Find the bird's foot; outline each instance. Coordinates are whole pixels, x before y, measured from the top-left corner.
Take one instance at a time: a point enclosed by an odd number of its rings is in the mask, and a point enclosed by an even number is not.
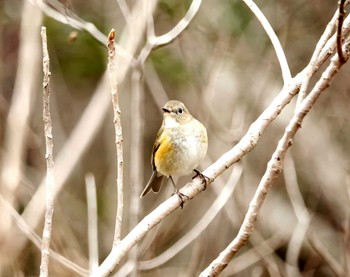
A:
[[[199,171],[195,169],[194,170],[195,174],[196,173],[194,177],[191,179],[193,179],[199,176],[201,178],[202,182],[204,185],[203,191],[207,189],[206,188],[208,184],[211,180],[211,179],[203,174]]]
[[[178,195],[178,196],[180,200],[180,205],[182,210],[185,202],[184,198],[185,199],[186,197],[188,201],[189,199],[190,198],[186,195],[182,193],[178,190],[177,189],[172,193],[172,197],[174,194]]]

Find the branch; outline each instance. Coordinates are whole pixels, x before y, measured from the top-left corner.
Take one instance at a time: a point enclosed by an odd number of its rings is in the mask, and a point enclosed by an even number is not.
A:
[[[108,107],[110,104],[110,96],[105,93],[108,85],[106,75],[104,75],[96,89],[93,96],[71,134],[66,141],[57,155],[55,161],[55,168],[54,172],[55,178],[55,187],[54,196],[56,196],[66,183],[67,179],[99,130],[108,111]],[[121,37],[121,45],[130,53],[134,54],[143,36],[147,18],[151,15],[142,13],[142,1],[137,1],[132,10],[130,22],[133,34],[129,35],[124,31]],[[43,180],[40,185],[25,208],[22,215],[30,227],[35,229],[41,221],[45,206],[42,200],[45,194],[45,185]],[[17,237],[15,226],[8,233],[9,237],[6,241],[10,242],[16,239],[16,245],[11,244],[9,249],[11,250],[11,258],[16,259],[27,242],[27,236]],[[125,79],[131,64],[123,58],[118,63],[117,79],[121,82]],[[151,13],[156,5],[157,0],[150,0],[146,3],[151,6],[149,13]],[[71,152],[74,148],[74,153]]]
[[[28,239],[39,249],[41,248],[41,239],[30,227],[23,218],[13,207],[0,193],[0,204],[4,206],[2,210],[4,210],[11,215],[21,232],[23,232]],[[88,276],[88,271],[69,260],[60,254],[51,249],[50,250],[50,256],[58,262],[64,266],[77,274],[81,276]]]
[[[141,68],[137,67],[132,70],[131,78],[132,78],[131,88],[130,109],[131,109],[133,118],[130,128],[131,130],[130,143],[133,147],[130,148],[130,162],[131,166],[129,171],[130,175],[130,186],[129,221],[129,230],[136,226],[139,221],[141,210],[141,204],[139,196],[142,190],[141,186],[144,178],[144,170],[142,161],[144,150],[143,135],[144,129],[144,122],[143,117],[145,113],[144,105],[145,101],[144,97],[145,93],[142,78]],[[137,246],[130,253],[130,258],[133,264],[132,268],[134,272],[133,275],[136,275],[137,270],[138,250]]]
[[[301,82],[306,73],[300,73],[286,85],[256,121],[252,123],[248,131],[236,146],[224,154],[213,164],[202,173],[212,179],[208,185],[218,176],[252,150],[256,145],[259,139],[269,124],[274,120],[297,93],[300,88]],[[120,262],[121,260],[135,244],[141,240],[145,235],[168,215],[176,210],[180,205],[179,199],[175,195],[164,202],[142,220],[134,229],[130,231],[124,239],[115,247],[112,250],[100,267],[93,274],[93,276],[108,276]],[[200,179],[196,178],[181,189],[181,192],[186,195],[191,199],[203,190],[203,185]],[[320,65],[324,63],[328,57],[325,52],[317,59],[317,64],[312,73],[316,73]],[[330,45],[327,49],[328,52],[332,50],[334,45]]]
[[[115,138],[117,157],[117,185],[118,203],[116,217],[115,233],[114,235],[113,246],[116,246],[120,241],[121,237],[121,233],[123,210],[124,205],[123,194],[123,144],[121,118],[121,110],[119,104],[118,92],[117,87],[116,61],[115,44],[114,42],[115,38],[115,31],[113,28],[108,35],[108,41],[107,45],[108,49],[108,68],[109,78],[111,89],[112,100],[114,116]]]
[[[85,177],[86,194],[87,198],[88,222],[88,233],[89,265],[89,269],[91,272],[97,268],[99,263],[98,262],[98,232],[97,205],[96,188],[96,184],[94,174],[88,173]]]
[[[142,64],[144,63],[152,49],[169,44],[174,40],[186,29],[197,13],[203,0],[193,0],[190,7],[186,14],[179,22],[175,27],[165,34],[159,36],[155,36],[154,31],[153,18],[149,19],[148,24],[148,32],[147,36],[148,36],[147,42],[145,46],[142,50],[137,60]]]
[[[243,0],[243,1],[251,10],[260,22],[262,25],[266,33],[270,39],[273,46],[275,50],[281,68],[283,81],[286,85],[291,78],[291,75],[287,60],[282,47],[278,38],[276,34],[268,21],[265,16],[254,2],[255,1],[249,0]]]
[[[306,74],[305,79],[304,79],[299,92],[297,102],[297,106],[300,106],[301,102],[305,99],[308,86],[310,80],[313,74],[314,70],[317,65],[316,62],[322,51],[325,47],[325,46],[328,40],[329,41],[332,36],[333,31],[335,27],[336,21],[338,17],[338,11],[336,11],[333,17],[329,23],[328,23],[326,28],[324,32],[318,42],[312,56],[308,65],[304,71]]]
[[[329,86],[331,81],[342,66],[342,64],[339,60],[338,55],[335,55],[332,59],[330,64],[324,72],[321,78],[316,84],[310,93],[302,103],[299,109],[297,109],[293,117],[285,130],[271,159],[268,164],[267,169],[259,184],[258,188],[250,204],[244,220],[236,237],[222,253],[202,272],[200,276],[216,276],[221,273],[241,247],[245,245],[253,232],[257,217],[264,201],[272,185],[279,175],[282,169],[282,165],[287,151],[292,144],[292,141],[300,127],[305,117],[309,112],[321,94]],[[349,39],[346,44],[346,52],[349,56]]]
[[[207,211],[195,225],[180,239],[165,251],[154,258],[150,260],[146,261],[141,261],[139,265],[141,270],[149,270],[167,262],[181,251],[199,236],[208,226],[216,217],[217,215],[225,205],[232,195],[241,176],[242,171],[242,167],[239,163],[238,165],[234,167],[232,172],[225,186],[211,206],[209,207]]]
[[[47,48],[46,28],[42,26],[41,31],[42,40],[43,56],[43,70],[44,74],[43,87],[43,115],[44,129],[46,149],[46,156],[45,154],[47,168],[46,183],[46,206],[44,227],[42,239],[41,254],[40,276],[44,277],[48,275],[49,253],[51,236],[52,224],[53,213],[54,209],[53,194],[55,184],[54,183],[53,169],[54,165],[53,158],[53,144],[52,125],[50,109],[50,96],[51,92],[50,87],[50,77],[51,75],[49,65],[49,56]]]
[[[345,4],[345,0],[340,0],[339,3],[339,14],[338,18],[337,35],[337,51],[339,58],[339,60],[342,64],[345,63],[345,59],[343,55],[342,48],[342,28],[345,15],[345,11],[344,8]]]
[[[269,106],[251,126],[246,134],[237,145],[223,155],[213,164],[202,173],[211,179],[208,185],[218,176],[252,150],[256,145],[260,137],[266,128],[278,115],[297,93],[300,86],[300,76],[292,80],[289,86],[285,86],[280,93]],[[105,260],[95,272],[93,272],[93,276],[108,276],[120,262],[121,260],[135,244],[141,240],[149,231],[159,223],[168,215],[175,211],[181,204],[177,195],[174,195],[160,205],[143,219],[134,229],[130,231],[122,241],[115,247],[112,250]],[[185,202],[194,197],[203,190],[203,185],[200,178],[196,178],[180,190],[183,194],[187,195],[189,199],[185,199]]]
[[[75,29],[79,30],[83,30],[87,32],[98,41],[104,45],[107,39],[107,37],[92,23],[84,20],[57,0],[26,0],[35,5],[44,13],[48,16],[59,22],[70,26]],[[119,53],[122,57],[130,62],[134,60],[133,59],[132,54],[127,51],[122,47],[120,45],[116,45],[117,49]],[[47,1],[50,5],[46,4]]]

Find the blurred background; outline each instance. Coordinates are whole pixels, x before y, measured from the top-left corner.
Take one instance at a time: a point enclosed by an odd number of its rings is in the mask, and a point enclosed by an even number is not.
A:
[[[49,276],[85,276],[89,267],[87,202],[85,178],[88,173],[96,179],[99,263],[103,261],[112,247],[117,203],[115,134],[109,84],[105,77],[107,62],[106,36],[113,27],[124,50],[118,48],[119,97],[122,114],[124,157],[124,212],[122,233],[123,237],[146,215],[171,195],[173,186],[166,184],[158,195],[150,194],[140,200],[138,196],[151,174],[151,149],[162,119],[161,107],[171,98],[184,102],[192,114],[207,127],[209,139],[208,155],[198,169],[203,170],[235,145],[283,87],[281,71],[272,45],[257,19],[242,1],[203,1],[197,14],[183,33],[169,44],[151,51],[145,62],[138,66],[130,67],[130,56],[136,59],[146,44],[147,34],[141,16],[154,3],[153,18],[155,35],[161,35],[169,31],[184,17],[192,2],[163,0],[145,4],[140,1],[91,1],[71,0],[56,2],[5,0],[0,2],[0,219],[0,276],[39,276],[40,250],[34,243],[31,230],[41,237],[43,225],[44,189],[42,185],[46,174],[45,147],[42,117],[42,51],[40,28],[46,25],[51,69],[51,97],[56,185],[60,188],[55,203],[51,248],[79,267],[76,271],[62,264],[62,258],[50,258]],[[349,117],[350,99],[349,65],[346,64],[306,118],[286,158],[283,172],[272,188],[258,217],[256,230],[246,246],[240,250],[221,276],[345,276],[349,274],[350,260],[350,161],[349,157],[350,133]],[[268,162],[295,109],[295,98],[265,131],[254,150],[221,176],[202,193],[172,214],[147,235],[123,261],[115,276],[197,276],[235,237]],[[326,0],[256,1],[281,40],[293,77],[306,66],[318,40],[337,8],[337,1]],[[179,252],[173,246],[186,235],[195,234]],[[189,176],[176,179],[180,187],[190,180]],[[325,67],[310,82],[310,88],[316,82]],[[78,29],[80,23],[91,31]],[[166,249],[171,256],[162,255]]]

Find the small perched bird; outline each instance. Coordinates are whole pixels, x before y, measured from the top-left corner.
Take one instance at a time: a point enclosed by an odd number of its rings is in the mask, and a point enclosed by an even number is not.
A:
[[[167,102],[163,108],[163,121],[160,129],[158,132],[153,148],[151,161],[153,170],[151,177],[142,193],[140,197],[144,196],[151,190],[157,194],[160,190],[164,177],[169,177],[174,187],[174,193],[178,194],[183,205],[182,195],[177,189],[172,176],[181,176],[188,175],[193,171],[203,178],[207,178],[195,169],[206,154],[208,145],[208,141],[206,129],[201,123],[192,116],[182,102],[176,100],[172,100]]]

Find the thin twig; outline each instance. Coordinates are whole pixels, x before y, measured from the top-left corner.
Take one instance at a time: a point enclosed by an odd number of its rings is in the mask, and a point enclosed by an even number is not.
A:
[[[116,70],[116,61],[115,42],[114,44],[116,32],[113,28],[108,35],[108,41],[107,45],[108,49],[108,68],[109,78],[111,89],[112,100],[114,116],[115,137],[117,164],[117,185],[118,203],[116,217],[115,233],[114,235],[113,246],[117,245],[120,241],[121,237],[121,232],[123,212],[124,203],[123,196],[123,139],[122,135],[121,114],[121,110],[119,105],[118,88],[118,84],[116,78],[117,77]]]
[[[89,173],[85,177],[86,194],[87,198],[88,222],[88,239],[89,245],[88,243],[89,251],[89,268],[90,272],[94,271],[98,266],[98,230],[97,225],[98,227],[97,216],[97,205],[96,188],[96,184],[95,179],[93,174]]]
[[[331,37],[338,17],[338,11],[336,11],[333,17],[329,23],[328,23],[326,28],[324,32],[318,42],[308,65],[304,71],[306,72],[306,75],[301,86],[298,96],[297,101],[297,107],[301,106],[301,102],[305,99],[307,90],[309,83],[310,80],[313,74],[314,69],[316,65],[316,61],[320,54],[322,50],[325,46],[327,42]]]
[[[243,0],[243,1],[251,10],[260,22],[262,25],[266,33],[270,39],[272,44],[274,48],[281,68],[282,73],[282,77],[285,85],[288,83],[291,78],[291,75],[287,60],[282,47],[278,38],[276,34],[268,21],[265,16],[258,7],[253,0]]]
[[[338,17],[337,36],[337,50],[339,58],[339,60],[342,64],[345,63],[345,59],[343,55],[342,48],[342,28],[345,15],[345,11],[344,8],[345,4],[345,0],[340,0],[339,3],[339,13]]]
[[[257,217],[264,201],[275,180],[277,179],[282,169],[282,165],[287,151],[292,144],[292,141],[300,127],[305,117],[309,112],[320,95],[329,86],[331,81],[342,65],[336,54],[332,59],[330,64],[324,72],[321,78],[316,84],[313,89],[303,102],[300,108],[295,113],[278,144],[278,145],[269,162],[265,173],[260,182],[257,190],[253,198],[250,203],[249,208],[237,236],[219,256],[202,272],[200,276],[216,276],[221,273],[241,247],[245,245],[253,232]],[[349,49],[348,40],[346,46]],[[347,55],[349,55],[349,50],[347,51]]]
[[[48,275],[49,253],[51,236],[52,226],[52,221],[54,209],[53,193],[55,186],[54,182],[53,169],[54,165],[53,158],[53,144],[52,125],[50,109],[50,96],[51,92],[50,87],[50,76],[51,76],[49,60],[49,56],[47,48],[47,43],[46,28],[42,26],[41,31],[42,42],[43,58],[43,71],[44,75],[43,80],[43,114],[44,130],[46,149],[46,156],[45,154],[47,168],[46,183],[46,206],[44,228],[42,238],[41,255],[40,276],[44,277]]]
[[[142,65],[150,53],[152,49],[169,44],[174,40],[186,29],[197,13],[203,0],[193,0],[186,14],[178,23],[178,24],[165,34],[159,36],[155,36],[154,31],[153,18],[150,18],[148,22],[147,42],[141,51],[139,56],[137,59]]]

